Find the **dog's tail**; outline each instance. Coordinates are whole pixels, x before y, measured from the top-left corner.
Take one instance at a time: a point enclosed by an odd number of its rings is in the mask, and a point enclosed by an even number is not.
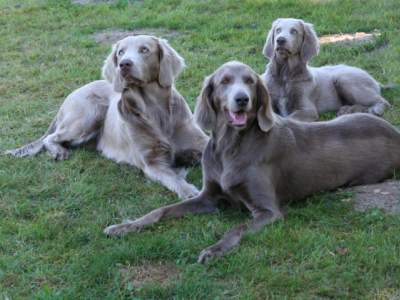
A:
[[[381,90],[395,89],[399,87],[400,85],[392,82],[385,84],[379,83]]]
[[[50,134],[54,132],[56,128],[56,123],[57,117],[55,117],[52,121],[49,127],[44,135],[38,139],[34,141],[19,148],[15,149],[7,150],[2,153],[5,155],[11,155],[16,157],[20,157],[31,156],[38,154],[44,147],[44,143],[43,142],[46,137]]]

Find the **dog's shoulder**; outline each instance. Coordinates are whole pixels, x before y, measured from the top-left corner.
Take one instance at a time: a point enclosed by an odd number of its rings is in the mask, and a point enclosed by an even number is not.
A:
[[[173,115],[176,120],[184,121],[192,118],[192,113],[190,108],[184,97],[174,88],[173,87],[171,93],[170,106],[171,114]]]

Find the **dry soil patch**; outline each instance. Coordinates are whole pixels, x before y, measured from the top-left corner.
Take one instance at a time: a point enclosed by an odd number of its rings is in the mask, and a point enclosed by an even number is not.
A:
[[[369,42],[374,40],[376,36],[377,37],[381,35],[380,34],[377,30],[376,32],[366,33],[367,32],[346,33],[325,35],[320,37],[319,38],[320,43],[323,44],[339,43],[350,44],[354,43],[355,44],[361,44]]]
[[[148,263],[138,266],[126,266],[120,269],[120,273],[125,286],[132,286],[136,288],[142,287],[144,285],[150,283],[155,283],[163,285],[168,285],[169,282],[179,277],[180,272],[176,266],[172,264],[154,263]]]
[[[354,205],[356,210],[361,211],[365,211],[369,209],[376,208],[381,209],[387,213],[392,214],[400,214],[400,180],[389,180],[384,182],[377,184],[358,186],[352,188],[349,190],[355,193],[354,200]]]

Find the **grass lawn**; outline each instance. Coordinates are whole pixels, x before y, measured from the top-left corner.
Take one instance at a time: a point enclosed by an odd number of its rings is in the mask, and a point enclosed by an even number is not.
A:
[[[286,220],[267,227],[257,234],[245,237],[242,244],[228,255],[205,266],[195,263],[201,249],[215,242],[229,228],[248,218],[247,213],[229,210],[210,215],[196,216],[161,223],[139,233],[130,234],[122,238],[108,238],[102,233],[103,227],[129,217],[134,218],[162,205],[178,201],[176,196],[161,186],[148,180],[136,169],[107,160],[89,148],[78,148],[68,161],[56,162],[44,153],[32,158],[0,157],[0,300],[5,299],[400,299],[400,216],[389,216],[375,210],[364,213],[355,212],[347,200],[352,195],[342,192],[319,194],[289,208]],[[312,65],[345,63],[364,68],[382,83],[400,83],[400,2],[396,0],[342,0],[199,1],[159,0],[134,1],[120,0],[113,4],[75,5],[66,0],[0,0],[0,150],[17,147],[43,134],[65,97],[73,90],[100,77],[100,68],[111,46],[93,39],[95,33],[111,29],[131,30],[141,28],[174,32],[169,41],[186,60],[187,68],[177,80],[177,87],[193,108],[195,98],[199,92],[203,78],[224,62],[234,59],[250,64],[257,72],[263,72],[266,62],[261,53],[266,34],[273,20],[278,17],[296,17],[314,23],[318,34],[379,30],[383,35],[365,45],[323,45],[319,56],[313,59]],[[394,106],[384,117],[395,125],[400,125],[400,88],[384,91],[384,95]],[[201,187],[201,169],[196,167],[189,174],[189,180]]]

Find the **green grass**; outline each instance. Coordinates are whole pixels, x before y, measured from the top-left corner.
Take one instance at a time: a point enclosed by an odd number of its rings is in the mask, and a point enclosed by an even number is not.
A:
[[[161,186],[146,179],[138,170],[109,161],[90,149],[80,147],[67,162],[54,162],[44,153],[35,158],[18,159],[0,156],[0,299],[214,299],[387,299],[400,297],[400,222],[399,216],[387,216],[378,211],[358,213],[344,199],[350,196],[341,192],[319,194],[289,208],[286,220],[269,226],[257,234],[245,237],[240,247],[206,267],[195,263],[201,249],[213,243],[229,228],[249,217],[246,213],[229,210],[210,215],[196,216],[161,223],[139,233],[111,239],[103,236],[102,228],[128,217],[134,218],[162,205],[178,201],[176,196]],[[313,59],[312,65],[344,63],[362,67],[383,83],[391,82],[400,83],[400,4],[398,0],[372,1],[262,0],[246,1],[156,1],[135,1],[121,0],[114,4],[99,4],[92,6],[71,5],[68,0],[0,0],[0,150],[15,147],[40,136],[45,130],[65,97],[76,88],[100,77],[100,68],[111,46],[96,43],[91,34],[108,29],[160,28],[181,32],[169,41],[186,60],[188,66],[177,82],[177,87],[192,107],[204,77],[228,60],[235,59],[249,64],[258,72],[263,72],[266,62],[261,53],[266,33],[273,20],[278,17],[298,17],[314,23],[319,35],[330,33],[381,30],[382,36],[367,45],[323,45],[319,56]],[[180,276],[165,284],[149,283],[139,287],[127,283],[120,273],[123,267],[159,263],[177,265]],[[383,92],[394,107],[384,117],[394,124],[400,126],[400,89]],[[201,170],[190,171],[189,179],[201,187]]]

